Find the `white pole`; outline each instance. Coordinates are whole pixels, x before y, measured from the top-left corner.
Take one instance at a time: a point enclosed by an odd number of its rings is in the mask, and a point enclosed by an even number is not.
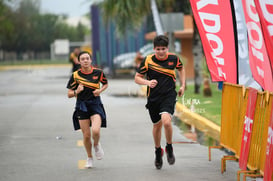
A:
[[[156,1],[155,0],[151,0],[151,8],[153,16],[155,26],[157,35],[163,35],[164,33],[162,26],[162,25],[159,14],[158,9],[156,3]]]

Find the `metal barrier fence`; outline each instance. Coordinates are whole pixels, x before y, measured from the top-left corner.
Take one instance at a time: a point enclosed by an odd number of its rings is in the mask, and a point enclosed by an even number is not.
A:
[[[220,137],[221,141],[221,145],[235,153],[235,156],[239,158],[240,153],[240,149],[243,126],[243,122],[246,111],[246,107],[248,95],[243,86],[235,85],[225,84],[223,88],[222,99],[222,104],[221,127],[221,132]]]
[[[263,168],[265,161],[266,147],[267,143],[268,131],[268,127],[270,119],[270,116],[271,104],[268,103],[272,101],[272,96],[271,96],[266,92],[258,92],[256,108],[255,109],[255,114],[253,124],[252,136],[251,141],[251,145],[249,155],[248,163],[247,165],[250,170],[260,170]],[[262,160],[263,156],[264,154],[264,160],[263,158]]]
[[[243,86],[226,83],[225,82],[223,86],[222,99],[222,106],[221,125],[220,142],[220,146],[213,146],[209,147],[209,160],[211,160],[211,148],[226,148],[235,154],[231,156],[229,155],[222,157],[222,174],[226,169],[226,160],[234,160],[238,161],[240,158],[240,154],[245,117],[247,108],[248,94],[248,88],[245,89]],[[254,118],[253,122],[252,133],[250,143],[249,153],[247,162],[247,166],[248,170],[239,170],[237,176],[237,180],[240,180],[240,174],[245,172],[244,180],[248,177],[258,177],[264,175],[264,170],[266,155],[266,150],[268,134],[268,129],[270,121],[270,114],[272,109],[273,93],[263,92],[258,92]]]

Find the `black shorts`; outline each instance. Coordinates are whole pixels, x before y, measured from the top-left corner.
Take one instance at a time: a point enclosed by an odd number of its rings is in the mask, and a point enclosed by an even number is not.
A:
[[[90,119],[90,117],[96,114],[98,114],[102,117],[104,117],[105,114],[104,109],[102,106],[102,104],[96,105],[90,104],[88,105],[87,106],[87,112],[81,110],[77,110],[77,118],[80,120],[86,119]]]
[[[86,101],[77,101],[75,109],[73,116],[73,120],[74,130],[76,130],[80,129],[79,120],[88,119],[93,115],[98,114],[100,115],[102,121],[101,126],[101,127],[105,127],[107,126],[106,117],[106,113],[103,105],[101,102],[100,97],[96,97],[94,100]],[[91,124],[90,125],[91,127]]]
[[[146,105],[147,110],[148,108],[149,114],[151,119],[154,124],[159,122],[161,119],[161,114],[166,112],[172,115],[173,115],[175,107],[176,101],[176,95],[171,95],[169,96],[163,97],[159,100],[155,102],[149,102],[149,100],[147,104]]]

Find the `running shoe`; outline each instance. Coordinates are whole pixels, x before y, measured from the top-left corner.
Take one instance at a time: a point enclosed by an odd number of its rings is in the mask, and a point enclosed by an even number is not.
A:
[[[85,168],[92,168],[93,166],[93,159],[91,158],[87,158]]]
[[[104,154],[104,152],[102,148],[100,143],[98,143],[98,145],[94,147],[95,149],[95,155],[98,160],[101,160],[103,158]]]
[[[173,148],[171,144],[169,146],[168,144],[165,148],[166,154],[167,156],[167,160],[170,165],[173,165],[175,162],[175,157],[173,152]]]
[[[163,164],[163,160],[162,159],[164,152],[165,151],[161,148],[157,149],[155,151],[155,166],[157,169],[161,169]]]

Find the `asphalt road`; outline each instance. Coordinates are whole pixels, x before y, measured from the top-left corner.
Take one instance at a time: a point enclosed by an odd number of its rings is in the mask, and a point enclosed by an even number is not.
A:
[[[74,132],[71,118],[74,107],[75,99],[68,99],[66,95],[67,91],[66,86],[70,72],[70,67],[47,67],[33,68],[29,67],[25,69],[15,69],[0,71],[0,181],[51,181],[64,180],[68,181],[81,180],[106,181],[141,180],[153,181],[174,180],[197,181],[231,181],[236,180],[236,173],[238,169],[238,162],[227,162],[227,172],[221,175],[221,158],[225,153],[219,150],[212,150],[212,161],[208,162],[208,148],[199,144],[174,144],[174,150],[176,157],[176,162],[174,166],[169,166],[164,155],[162,170],[156,170],[154,166],[154,150],[151,130],[152,126],[147,112],[144,107],[147,99],[140,97],[134,97],[138,92],[140,88],[132,79],[109,79],[109,87],[101,96],[107,113],[108,127],[101,130],[101,143],[106,155],[101,161],[95,160],[93,169],[82,169],[86,155],[81,143],[82,135],[80,131]],[[185,142],[189,141],[182,135],[180,130],[174,125],[174,142]],[[164,132],[161,145],[165,145]]]

